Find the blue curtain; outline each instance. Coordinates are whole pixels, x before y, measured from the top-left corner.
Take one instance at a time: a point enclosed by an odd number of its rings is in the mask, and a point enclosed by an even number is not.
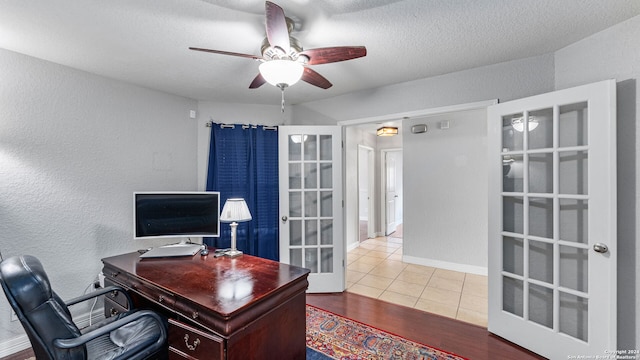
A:
[[[209,160],[206,190],[221,192],[220,205],[222,209],[227,198],[244,198],[252,215],[252,220],[238,225],[237,232],[237,248],[245,253],[274,260],[279,260],[278,231],[279,198],[278,177],[278,134],[274,127],[235,125],[231,126],[212,123],[211,130]],[[222,222],[220,238],[207,238],[204,243],[217,248],[230,248],[230,225]]]

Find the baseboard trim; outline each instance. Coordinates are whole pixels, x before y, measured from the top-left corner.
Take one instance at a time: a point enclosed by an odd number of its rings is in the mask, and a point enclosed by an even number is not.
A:
[[[443,269],[456,271],[474,274],[488,276],[488,271],[487,267],[476,266],[472,265],[449,262],[439,260],[423,258],[416,257],[405,255],[403,255],[402,260],[403,262],[420,265],[434,267]]]
[[[5,341],[0,342],[0,358],[6,357],[27,349],[31,347],[31,344],[27,335],[24,334]]]
[[[348,252],[354,249],[359,247],[360,243],[357,241],[347,245],[347,250],[346,248],[347,252]]]

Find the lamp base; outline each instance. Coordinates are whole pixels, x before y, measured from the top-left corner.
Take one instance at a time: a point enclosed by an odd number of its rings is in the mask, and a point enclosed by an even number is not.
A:
[[[232,249],[227,251],[224,253],[224,256],[230,257],[232,258],[237,257],[243,255],[243,252],[236,249]]]

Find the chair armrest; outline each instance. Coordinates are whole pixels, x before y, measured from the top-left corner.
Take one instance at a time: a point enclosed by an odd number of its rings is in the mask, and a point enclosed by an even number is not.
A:
[[[133,313],[80,336],[76,338],[66,339],[55,339],[53,342],[54,346],[64,349],[74,348],[85,344],[88,342],[117,329],[127,324],[146,316],[153,317],[158,324],[160,331],[160,336],[157,343],[163,343],[166,338],[166,332],[162,318],[154,312],[149,310],[142,310]]]
[[[64,303],[68,306],[74,305],[84,301],[86,301],[105,294],[112,292],[120,292],[124,294],[127,299],[128,304],[132,306],[132,300],[130,296],[125,289],[119,286],[114,285],[110,286],[104,288],[98,289],[96,291],[74,298],[67,301]]]

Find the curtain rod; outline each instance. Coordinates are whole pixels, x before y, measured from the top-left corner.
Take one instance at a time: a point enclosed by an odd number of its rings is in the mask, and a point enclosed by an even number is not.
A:
[[[278,126],[272,126],[262,125],[263,126],[263,130],[274,130],[274,131],[278,130]],[[250,124],[243,124],[242,127],[244,129],[252,128],[256,128],[261,125]],[[235,124],[219,124],[222,129],[227,128],[231,128],[231,129],[235,128]],[[210,121],[205,124],[206,127],[212,127],[215,122],[211,121]]]

